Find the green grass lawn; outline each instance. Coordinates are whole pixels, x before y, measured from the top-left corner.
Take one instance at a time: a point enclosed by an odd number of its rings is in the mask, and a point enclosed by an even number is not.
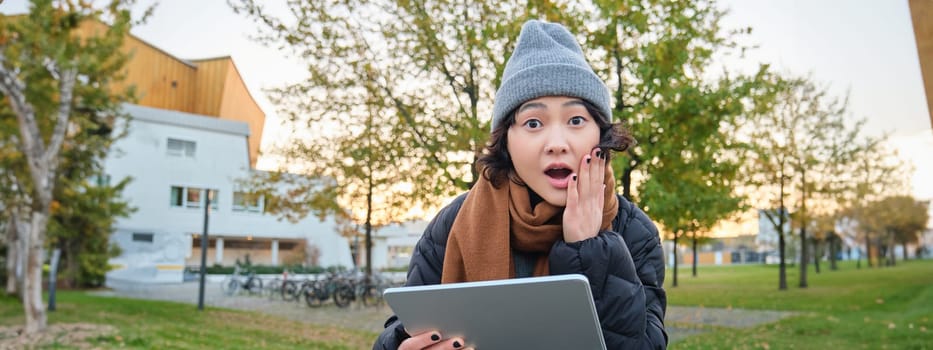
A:
[[[670,345],[674,349],[933,349],[933,260],[901,262],[897,267],[856,270],[854,264],[842,264],[839,271],[828,271],[825,266],[821,274],[810,271],[810,288],[798,288],[798,267],[788,267],[788,291],[777,291],[777,266],[755,266],[700,267],[699,277],[691,277],[689,267],[682,268],[678,288],[671,287],[672,273],[667,271],[668,304],[675,305],[794,311],[797,315],[778,322],[751,328],[737,329],[688,324],[675,326],[701,329],[709,331]],[[359,331],[312,325],[254,313],[209,308],[201,313],[186,304],[92,296],[81,292],[64,292],[59,294],[57,311],[50,314],[50,323],[92,323],[112,325],[118,329],[116,334],[90,340],[94,348],[195,349],[206,348],[243,349],[262,348],[361,349],[370,348],[376,334]],[[22,308],[14,298],[0,296],[0,327],[23,323]],[[70,348],[56,343],[48,348]]]
[[[714,267],[700,267],[697,277],[692,277],[689,267],[679,270],[678,287],[671,287],[672,271],[668,270],[666,283],[669,305],[675,305],[795,311],[800,315],[777,322],[748,329],[710,328],[711,332],[691,337],[672,345],[672,349],[719,349],[726,348],[749,349],[933,349],[933,260],[900,262],[896,267],[878,268],[856,268],[854,263],[843,263],[838,271],[829,271],[827,264],[823,264],[821,274],[815,273],[811,264],[808,274],[809,288],[799,288],[799,266],[787,267],[788,290],[778,291],[778,267],[769,265]]]
[[[312,325],[254,313],[222,309],[208,308],[199,313],[193,305],[176,303],[94,296],[79,292],[62,292],[57,297],[57,311],[49,313],[50,323],[86,323],[109,324],[119,329],[117,334],[90,340],[93,348],[191,349],[356,349],[371,348],[373,341],[377,335],[373,333]],[[0,296],[0,326],[18,325],[24,322],[22,308],[16,299]],[[50,348],[69,348],[71,347],[54,344]]]

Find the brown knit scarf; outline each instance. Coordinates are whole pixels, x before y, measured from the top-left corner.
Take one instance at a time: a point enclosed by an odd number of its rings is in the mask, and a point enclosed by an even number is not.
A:
[[[512,249],[538,255],[533,276],[548,276],[548,254],[554,242],[563,238],[562,221],[564,207],[556,207],[544,201],[532,208],[527,186],[511,181],[497,189],[482,176],[470,191],[453,223],[449,236],[444,259],[441,283],[491,280],[515,277]],[[611,168],[607,166],[605,177],[606,190],[601,229],[609,229],[618,211],[618,201],[615,194],[614,177]]]

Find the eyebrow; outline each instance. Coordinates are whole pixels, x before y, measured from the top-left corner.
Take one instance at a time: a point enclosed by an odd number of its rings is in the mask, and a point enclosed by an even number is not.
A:
[[[546,105],[542,103],[536,102],[533,102],[522,105],[518,111],[518,113],[520,113],[526,110],[534,108],[546,109]]]
[[[574,100],[568,101],[562,104],[562,107],[579,106],[584,106],[585,108],[585,105],[582,100],[576,99]]]
[[[519,114],[524,111],[529,109],[536,108],[546,109],[546,105],[542,103],[536,102],[533,102],[522,105],[518,111]],[[585,106],[582,100],[576,99],[565,102],[562,105],[562,107],[581,106]]]

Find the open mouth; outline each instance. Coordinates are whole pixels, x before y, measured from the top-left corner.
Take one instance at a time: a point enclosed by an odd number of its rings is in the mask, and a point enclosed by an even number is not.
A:
[[[572,172],[571,169],[565,168],[553,168],[551,169],[547,169],[545,172],[546,175],[552,178],[557,179],[564,179],[571,175]]]

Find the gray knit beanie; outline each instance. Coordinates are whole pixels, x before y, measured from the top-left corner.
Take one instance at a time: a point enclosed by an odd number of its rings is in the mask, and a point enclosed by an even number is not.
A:
[[[612,118],[609,93],[605,84],[594,72],[584,57],[581,48],[573,36],[566,28],[559,24],[531,20],[523,24],[516,47],[503,72],[501,85],[496,93],[491,127],[493,131],[500,122],[506,119],[507,114],[526,101],[545,96],[569,96],[583,99],[595,105],[610,122]]]

